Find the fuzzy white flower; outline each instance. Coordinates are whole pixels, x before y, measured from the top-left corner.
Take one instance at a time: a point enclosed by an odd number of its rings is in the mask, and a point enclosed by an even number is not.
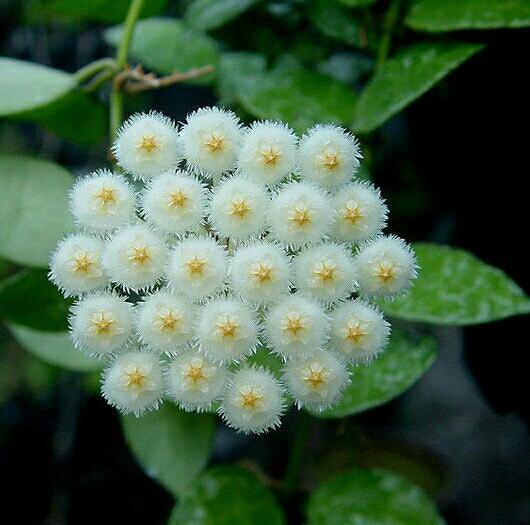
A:
[[[333,224],[334,216],[329,197],[324,191],[308,183],[302,182],[294,182],[284,185],[273,199],[269,214],[269,222],[271,235],[278,241],[292,248],[300,248],[310,242],[319,241],[328,234]]]
[[[323,308],[315,301],[297,294],[293,294],[273,306],[268,313],[264,322],[265,334],[274,351],[286,359],[297,358],[315,353],[327,340],[329,329],[329,320]]]
[[[129,353],[119,356],[110,363],[103,373],[102,388],[102,394],[108,403],[124,414],[132,414],[139,416],[146,411],[158,409],[164,389],[162,367],[156,356],[148,351],[134,351]]]
[[[368,363],[381,352],[387,344],[390,333],[390,326],[380,311],[375,307],[361,300],[357,299],[340,305],[331,313],[331,343],[354,364],[364,364]]]
[[[336,189],[348,181],[356,172],[360,164],[361,153],[357,139],[345,130],[333,125],[316,125],[300,140],[298,160],[302,177],[331,190]]]
[[[417,274],[417,267],[415,255],[410,246],[403,240],[395,236],[381,236],[365,243],[359,250],[355,258],[355,262],[357,270],[360,293],[367,296],[390,298],[403,294],[409,289],[413,280]]]
[[[253,366],[240,369],[234,373],[229,383],[219,411],[226,423],[230,426],[244,433],[254,433],[258,434],[279,426],[284,407],[283,398],[283,389],[272,373],[263,368]]]
[[[70,209],[78,225],[90,231],[98,233],[104,233],[126,224],[135,218],[136,199],[134,191],[124,178],[104,169],[95,172],[90,175],[77,180],[70,193]]]
[[[137,113],[131,116],[120,128],[113,149],[114,153],[119,164],[124,170],[137,178],[146,180],[162,173],[177,165],[182,158],[179,152],[177,130],[172,120],[160,113],[153,111],[147,114],[143,113]]]
[[[123,350],[131,338],[133,322],[133,306],[117,295],[110,293],[96,293],[85,297],[72,306],[69,321],[71,335],[75,346],[86,352],[97,356],[111,354]]]
[[[203,306],[199,314],[197,334],[200,349],[215,361],[222,362],[238,361],[254,351],[258,343],[258,328],[250,307],[239,300],[229,298],[214,300]]]
[[[240,177],[232,177],[221,182],[213,192],[209,209],[212,226],[221,236],[229,238],[234,241],[240,241],[264,231],[266,223],[266,216],[270,202],[267,192],[259,185]]]
[[[289,262],[282,248],[272,243],[261,242],[238,249],[231,259],[229,275],[232,288],[244,299],[255,304],[268,303],[276,300],[289,292],[290,268]]]
[[[138,304],[136,310],[137,314],[136,325],[139,338],[148,348],[156,352],[164,352],[170,354],[175,354],[182,350],[185,345],[191,341],[194,336],[195,320],[195,308],[186,298],[172,294],[165,290],[161,290],[147,296],[144,301]]]
[[[189,238],[177,244],[174,248],[170,258],[168,274],[169,285],[175,290],[182,293],[194,300],[200,300],[219,292],[224,288],[227,274],[227,257],[226,252],[213,238]]]
[[[321,351],[311,356],[297,360],[293,360],[285,364],[283,372],[283,377],[288,391],[294,398],[299,408],[306,407],[315,411],[321,411],[337,403],[350,380],[346,366],[336,355],[328,351]]]
[[[180,171],[176,173],[170,171],[152,180],[141,198],[142,211],[148,223],[161,232],[168,234],[180,234],[197,229],[202,222],[206,205],[206,191],[202,184],[191,176]]]
[[[317,299],[326,303],[331,303],[347,297],[353,292],[356,286],[355,273],[355,266],[351,254],[345,247],[335,244],[321,244],[307,249],[294,259],[294,283],[301,292],[306,293]]]
[[[380,234],[386,225],[388,210],[379,190],[369,183],[361,181],[349,184],[345,187],[333,198],[332,205],[335,212],[335,222],[332,233],[335,238],[346,242],[359,242]]]
[[[209,409],[214,401],[219,400],[227,384],[228,374],[226,368],[215,363],[206,356],[198,354],[194,351],[188,351],[172,360],[166,372],[166,391],[168,396],[176,401],[181,408],[187,411],[196,411],[200,412]]]
[[[112,282],[119,284],[126,290],[138,291],[151,288],[161,279],[165,268],[167,257],[167,250],[165,242],[147,226],[141,222],[124,228],[117,232],[107,241],[102,260],[104,268]]]
[[[67,296],[75,295],[103,287],[107,282],[101,263],[101,255],[104,245],[101,239],[78,233],[69,236],[59,243],[51,258],[49,277],[52,282]]]
[[[188,165],[191,169],[202,175],[209,176],[219,175],[234,168],[241,141],[242,134],[239,119],[230,111],[214,107],[199,108],[188,116],[185,124],[180,133],[179,139]]]
[[[250,179],[257,183],[273,186],[292,172],[295,167],[297,148],[297,139],[292,129],[281,122],[264,121],[264,122],[254,122],[244,137],[238,161],[238,166],[241,172]]]

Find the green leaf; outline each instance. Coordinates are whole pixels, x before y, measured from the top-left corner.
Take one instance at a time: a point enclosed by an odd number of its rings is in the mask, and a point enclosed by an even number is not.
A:
[[[517,28],[530,27],[530,2],[525,0],[413,0],[405,20],[406,25],[417,30],[432,32],[438,32],[469,29]]]
[[[90,371],[100,369],[103,365],[102,360],[92,359],[75,349],[71,341],[69,333],[65,332],[45,332],[12,323],[8,323],[8,327],[12,334],[22,347],[35,356],[52,365],[76,371]]]
[[[376,3],[379,0],[338,0],[338,2],[349,7],[358,8],[368,7]]]
[[[47,331],[63,331],[68,328],[67,319],[68,310],[73,301],[65,299],[56,287],[52,285],[48,279],[46,271],[42,270],[24,270],[0,282],[0,317],[15,323],[38,330]]]
[[[73,76],[62,71],[37,64],[8,58],[0,58],[0,91],[2,95],[0,99],[0,116],[7,116],[41,107],[54,101],[75,87],[76,83]]]
[[[238,101],[246,111],[259,118],[279,119],[287,122],[297,130],[301,132],[320,122],[332,122],[347,125],[353,118],[356,96],[352,90],[344,84],[328,77],[309,70],[302,69],[284,70],[258,74],[251,81],[243,83],[237,93]]]
[[[181,411],[175,406],[167,402],[156,411],[151,412],[139,418],[132,416],[123,416],[122,421],[124,434],[128,445],[147,475],[154,478],[164,487],[175,496],[181,496],[189,490],[193,480],[207,464],[215,431],[215,416],[208,414],[192,414]]]
[[[307,7],[309,20],[326,36],[344,42],[353,46],[360,46],[360,24],[358,19],[354,16],[350,10],[330,0],[309,0]]]
[[[43,9],[47,14],[65,16],[69,18],[88,20],[105,23],[120,23],[125,19],[131,0],[113,0],[110,6],[108,0],[55,0],[50,3],[44,5]],[[144,2],[140,15],[141,18],[151,17],[163,13],[166,9],[168,4],[168,0],[151,0]]]
[[[92,145],[99,142],[104,138],[107,131],[107,116],[105,106],[82,91],[77,90],[68,93],[63,97],[45,106],[30,111],[17,114],[16,119],[31,121],[50,131],[59,137],[82,146]],[[78,124],[82,122],[82,127]]]
[[[242,83],[253,81],[254,77],[261,75],[266,67],[266,60],[264,56],[257,53],[236,52],[232,53],[224,53],[221,57],[219,63],[219,69],[217,77],[217,86],[218,92],[223,104],[233,104]]]
[[[416,44],[401,51],[393,58],[386,61],[368,84],[359,98],[356,110],[352,128],[358,132],[364,133],[372,131],[430,89],[434,85],[453,70],[480,50],[483,46],[479,44],[474,44],[454,42],[440,42]]]
[[[185,26],[181,21],[163,18],[153,18],[141,21],[136,25],[129,57],[140,62],[146,67],[163,74],[169,74],[175,71],[183,71],[208,65],[218,66],[219,54],[216,42],[206,35]],[[112,45],[116,46],[122,35],[122,26],[109,29],[105,33],[105,40]],[[213,75],[209,74],[196,82],[203,82],[213,80]]]
[[[1,155],[0,160],[0,256],[23,265],[41,267],[47,266],[50,254],[64,234],[73,229],[73,221],[68,209],[68,193],[74,179],[68,171],[51,162],[40,159],[16,155]]]
[[[402,476],[383,470],[354,469],[339,475],[321,486],[310,496],[307,509],[308,525],[334,525],[338,524],[365,525],[441,525],[445,522],[438,513],[434,504],[421,489]]]
[[[389,302],[381,302],[380,305],[389,315],[409,320],[447,325],[468,325],[488,322],[519,314],[530,313],[530,300],[518,286],[500,270],[481,261],[471,254],[463,250],[435,244],[422,243],[414,246],[420,267],[419,276],[412,289],[405,297]]]
[[[192,487],[189,493],[179,503],[175,508],[169,521],[169,525],[282,525],[286,523],[283,513],[271,494],[255,476],[248,471],[239,467],[229,466],[217,466],[205,472]]]
[[[188,7],[185,13],[184,20],[190,27],[200,30],[210,30],[221,26],[227,22],[237,17],[260,0],[194,0]]]
[[[339,418],[358,413],[383,404],[389,401],[407,390],[428,370],[435,360],[437,349],[436,341],[430,336],[414,338],[402,330],[394,328],[389,345],[379,357],[369,365],[355,368],[352,378],[352,382],[345,392],[343,397],[339,404],[330,409],[315,415],[326,418]]]

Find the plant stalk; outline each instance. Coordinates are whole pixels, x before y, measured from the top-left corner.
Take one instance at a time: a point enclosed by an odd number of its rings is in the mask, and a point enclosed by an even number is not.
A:
[[[300,471],[308,439],[310,434],[311,422],[310,416],[304,411],[300,411],[296,424],[294,437],[292,446],[288,460],[283,483],[283,488],[285,496],[289,496],[297,490],[300,476]]]
[[[385,14],[383,22],[383,32],[377,54],[375,69],[377,71],[382,67],[390,51],[394,30],[399,18],[401,4],[401,0],[391,0],[388,8]]]
[[[105,58],[96,60],[88,64],[77,71],[74,75],[76,81],[79,86],[84,82],[92,78],[97,74],[103,71],[109,70],[114,71],[116,70],[116,61],[111,58]]]

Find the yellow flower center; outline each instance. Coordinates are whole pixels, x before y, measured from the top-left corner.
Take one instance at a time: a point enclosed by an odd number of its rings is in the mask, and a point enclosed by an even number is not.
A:
[[[176,316],[172,311],[167,311],[166,313],[158,315],[157,319],[159,323],[159,327],[161,331],[174,331],[181,320],[181,316]]]
[[[94,263],[90,258],[87,253],[82,253],[74,256],[73,267],[74,273],[79,274],[88,274],[90,271]]]
[[[223,136],[216,135],[212,133],[209,137],[203,141],[203,143],[211,153],[215,153],[222,152],[225,147],[225,141]]]
[[[249,388],[244,391],[240,393],[239,402],[242,408],[249,409],[255,409],[258,407],[264,396],[253,388]]]
[[[206,266],[206,261],[195,256],[194,256],[186,262],[186,266],[191,277],[192,276],[202,276],[205,270]]]
[[[316,390],[320,388],[324,383],[325,385],[326,380],[323,368],[319,365],[314,364],[310,366],[307,374],[303,378],[309,385],[311,389]]]
[[[144,372],[143,373],[137,365],[132,371],[124,373],[126,377],[125,386],[126,388],[139,391],[144,389],[147,377],[147,376]]]
[[[311,218],[310,213],[307,207],[298,207],[298,206],[293,209],[291,216],[288,218],[295,223],[299,228],[303,228],[311,222]]]
[[[101,206],[105,208],[112,204],[115,204],[117,199],[115,190],[111,188],[107,188],[103,187],[103,188],[99,189],[95,194],[96,199],[98,200]]]
[[[390,265],[386,265],[381,263],[378,270],[376,274],[380,281],[386,284],[387,283],[394,280],[396,276],[396,271],[394,267]]]
[[[198,363],[191,363],[187,365],[184,377],[194,385],[202,381],[207,378],[203,365]]]
[[[108,335],[111,333],[113,325],[116,321],[107,314],[103,312],[98,313],[92,318],[91,323],[97,335]]]
[[[367,332],[363,330],[358,322],[357,323],[349,322],[345,329],[345,337],[349,342],[353,344],[357,344],[366,336]]]
[[[157,150],[159,146],[154,136],[152,135],[143,135],[139,140],[137,144],[137,148],[143,152],[150,154]]]
[[[271,265],[263,263],[258,263],[255,268],[251,271],[251,275],[260,283],[266,283],[271,281],[272,277],[273,269]]]
[[[181,190],[173,192],[169,195],[169,206],[172,208],[178,208],[183,209],[186,205],[186,204],[189,199],[187,195]]]
[[[332,262],[324,262],[317,264],[313,270],[313,274],[317,277],[323,282],[327,282],[335,280],[336,275],[336,265]]]
[[[237,331],[239,327],[239,323],[227,316],[223,321],[217,323],[218,332],[223,338],[227,338],[232,339],[236,336]]]
[[[138,265],[142,266],[150,260],[151,256],[147,247],[132,247],[132,252],[129,258],[130,261]]]
[[[341,158],[339,153],[331,151],[327,151],[320,157],[320,165],[329,171],[333,170],[341,165]]]
[[[297,337],[300,333],[304,331],[306,327],[305,326],[304,320],[300,314],[296,313],[292,313],[285,316],[283,326],[284,331],[286,331],[293,337]]]
[[[243,198],[236,198],[238,199],[233,199],[231,204],[230,215],[236,215],[240,219],[244,219],[251,210],[250,206],[248,204],[247,200]]]
[[[346,205],[343,215],[343,219],[351,223],[351,225],[354,225],[357,221],[363,217],[358,205]]]
[[[259,152],[264,164],[268,166],[276,166],[281,156],[281,152],[272,148],[270,145],[267,150]]]

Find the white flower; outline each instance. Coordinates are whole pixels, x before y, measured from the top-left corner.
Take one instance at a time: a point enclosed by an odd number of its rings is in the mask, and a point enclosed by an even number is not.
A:
[[[171,255],[168,274],[169,285],[175,290],[184,294],[193,300],[203,299],[224,289],[227,272],[227,257],[226,252],[213,238],[189,238],[176,245]]]
[[[180,171],[176,173],[170,171],[152,180],[142,196],[142,211],[148,223],[165,234],[180,234],[197,229],[202,222],[206,205],[206,191],[202,184],[189,175]]]
[[[302,177],[331,190],[336,189],[348,181],[356,172],[360,164],[361,153],[357,139],[345,130],[333,125],[317,125],[301,138],[299,146],[299,154],[298,161]]]
[[[160,113],[153,111],[147,114],[143,113],[137,113],[131,116],[120,128],[113,149],[115,155],[119,165],[127,172],[140,179],[147,180],[176,166],[182,158],[178,148],[178,135],[175,125],[172,120]]]
[[[172,360],[166,372],[167,395],[176,401],[181,408],[187,411],[204,411],[210,409],[213,402],[220,399],[227,383],[228,375],[226,368],[216,364],[204,355],[199,355],[194,351],[188,351]]]
[[[294,398],[299,408],[306,407],[315,411],[321,411],[337,403],[350,381],[346,366],[339,358],[329,351],[321,351],[311,356],[297,360],[293,360],[285,364],[283,376],[288,391]]]
[[[361,300],[357,299],[340,305],[331,313],[331,343],[354,364],[364,364],[368,363],[381,352],[387,344],[390,333],[390,326],[380,311],[375,307]]]
[[[349,250],[340,245],[332,244],[322,244],[308,248],[294,259],[294,283],[301,292],[307,293],[317,299],[326,303],[331,303],[345,298],[353,292],[356,286],[354,262]]]
[[[258,342],[258,328],[251,309],[247,304],[235,299],[217,299],[203,306],[199,315],[197,334],[200,349],[215,361],[224,362],[237,361],[254,352]]]
[[[332,203],[336,219],[332,233],[335,238],[347,242],[357,242],[366,240],[381,233],[386,224],[388,210],[382,198],[379,190],[367,182],[361,181],[352,183],[341,189],[333,199]]]
[[[156,356],[148,351],[134,351],[129,353],[119,356],[110,363],[103,373],[102,386],[102,394],[109,404],[115,407],[123,414],[133,414],[139,417],[144,411],[157,409],[160,403],[163,392],[163,374],[161,365]]]
[[[97,356],[111,354],[123,350],[131,338],[133,322],[133,309],[132,305],[116,294],[108,293],[99,293],[89,295],[78,301],[71,309],[71,314],[69,320],[71,336],[76,347],[86,352]]]
[[[329,329],[329,320],[323,309],[318,303],[297,294],[293,294],[286,298],[270,309],[264,322],[266,335],[274,351],[286,359],[301,357],[313,354],[327,341]]]
[[[241,126],[239,120],[232,112],[215,107],[206,107],[199,109],[188,116],[185,124],[180,133],[180,140],[188,166],[198,173],[207,176],[219,175],[234,168],[241,141]]]
[[[167,254],[166,246],[163,240],[143,223],[138,223],[133,225],[125,227],[117,232],[107,241],[102,260],[104,268],[112,282],[119,284],[126,290],[138,291],[151,288],[161,279],[166,264]]]
[[[266,241],[239,248],[230,260],[230,280],[232,287],[243,299],[255,304],[268,303],[278,299],[289,292],[290,268],[289,262],[282,248]]]
[[[238,166],[241,172],[250,179],[257,183],[273,186],[293,171],[295,166],[297,147],[297,138],[292,129],[281,122],[264,121],[253,123],[248,132],[244,135],[243,142],[238,161]]]
[[[402,294],[410,288],[412,281],[417,275],[417,267],[415,255],[410,246],[403,240],[395,236],[381,236],[369,241],[361,246],[355,258],[360,292],[362,295],[387,298],[392,298]]]
[[[78,179],[71,190],[69,203],[71,211],[78,225],[90,231],[98,233],[104,233],[121,226],[135,219],[136,198],[133,189],[122,177],[104,169],[97,171],[86,177]]]
[[[183,350],[184,346],[190,342],[194,336],[195,318],[195,308],[186,298],[172,294],[165,290],[161,290],[148,295],[143,301],[138,304],[136,309],[137,315],[136,323],[139,339],[150,349],[156,352],[164,352],[170,354],[175,354]]]
[[[52,282],[67,296],[75,295],[100,288],[108,283],[101,264],[101,255],[104,245],[103,240],[79,233],[69,236],[59,243],[51,258],[49,277]]]
[[[310,184],[302,182],[294,182],[285,185],[273,199],[269,214],[269,222],[271,235],[278,241],[292,248],[300,248],[310,242],[319,241],[328,234],[332,226],[334,218],[330,200],[324,191]]]
[[[239,241],[260,233],[265,229],[266,220],[270,199],[266,191],[258,185],[240,177],[234,177],[223,180],[213,192],[209,210],[212,226],[221,236],[229,238],[234,241]]]
[[[234,373],[229,383],[219,411],[226,423],[230,426],[244,433],[254,433],[258,434],[279,426],[284,407],[283,400],[283,390],[281,386],[272,374],[264,368],[251,366],[243,368]]]

